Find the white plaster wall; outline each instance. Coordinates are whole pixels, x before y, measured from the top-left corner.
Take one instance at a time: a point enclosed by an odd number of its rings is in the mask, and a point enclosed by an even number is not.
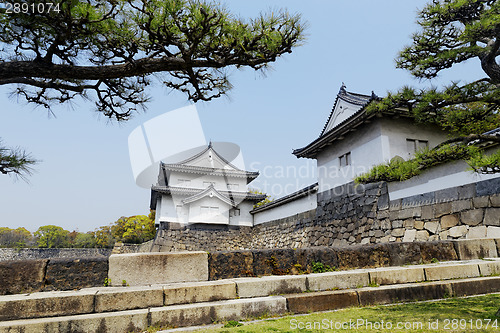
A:
[[[255,225],[291,216],[317,208],[317,197],[316,193],[310,193],[308,196],[297,199],[284,204],[277,207],[253,214],[254,224]]]
[[[178,222],[176,210],[174,202],[171,196],[167,195],[162,195],[160,201],[161,199],[161,202],[159,206],[157,204],[157,212],[156,214],[160,216],[159,221]]]
[[[249,226],[253,226],[253,217],[251,213],[250,215],[250,212],[253,208],[253,203],[249,201],[242,201],[236,208],[240,210],[240,214],[239,216],[235,216],[229,217],[229,225]]]
[[[465,161],[456,161],[446,164],[437,166],[430,169],[417,176],[403,182],[394,182],[388,183],[389,199],[393,200],[444,189],[473,183],[481,181],[500,177],[500,174],[487,175],[483,174],[479,174],[471,171],[467,171],[468,166]]]
[[[437,126],[426,124],[427,125],[417,124],[410,120],[405,118],[389,119],[391,118],[380,118],[381,129],[381,133],[389,139],[389,156],[384,159],[387,161],[397,155],[405,159],[411,158],[413,152],[408,152],[406,139],[412,139],[425,140],[429,142],[429,149],[450,138],[448,134]]]
[[[358,175],[368,171],[371,166],[382,163],[388,154],[387,149],[388,139],[381,136],[380,122],[376,119],[371,123],[364,126],[356,131],[350,133],[342,140],[328,147],[317,156],[319,193],[340,185],[346,184],[354,179]],[[351,161],[352,165],[340,168],[339,157],[350,151],[351,153]]]
[[[189,223],[204,223],[225,224],[229,224],[229,212],[230,206],[222,201],[215,197],[206,197],[194,202],[189,205]],[[219,213],[215,215],[201,215],[201,206],[219,207]]]

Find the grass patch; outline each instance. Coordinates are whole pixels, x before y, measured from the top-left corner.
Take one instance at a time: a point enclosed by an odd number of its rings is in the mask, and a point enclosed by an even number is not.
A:
[[[500,303],[500,294],[463,298],[453,298],[441,301],[413,303],[399,305],[350,308],[336,311],[299,316],[291,316],[247,324],[241,327],[198,330],[197,332],[244,333],[256,332],[305,332],[310,333],[334,331],[376,332],[492,332],[498,333],[500,329],[500,317],[496,316]],[[360,327],[339,327],[335,329],[335,324],[349,323],[349,319],[355,323],[360,323]],[[399,323],[409,325],[400,329],[396,327]],[[382,328],[376,328],[377,323],[387,325]],[[390,322],[392,329],[386,329]],[[489,321],[489,326],[486,330],[485,326]],[[478,329],[482,323],[482,329]]]

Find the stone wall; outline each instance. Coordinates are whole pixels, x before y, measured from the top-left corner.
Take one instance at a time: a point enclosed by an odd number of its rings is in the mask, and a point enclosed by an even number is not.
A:
[[[45,291],[60,290],[70,290],[91,287],[103,286],[108,274],[108,257],[85,258],[68,258],[46,259],[18,260],[0,262],[0,295],[4,295]]]
[[[0,261],[13,260],[43,259],[56,258],[78,258],[101,257],[108,257],[111,253],[112,249],[90,248],[91,249],[69,248],[23,248],[19,249],[11,248],[0,248]]]
[[[318,193],[318,205],[316,209],[286,218],[249,227],[194,225],[187,226],[171,223],[161,223],[152,250],[157,251],[199,250],[212,251],[281,248],[304,248],[314,246],[346,246],[360,244],[375,244],[379,243],[448,240],[475,238],[500,238],[500,179],[493,179],[476,183],[391,201],[390,201],[386,182],[363,185],[348,184]]]
[[[313,267],[315,263],[327,265],[332,269],[345,270],[349,269],[398,266],[419,264],[442,261],[465,260],[483,258],[495,258],[500,256],[500,239],[475,239],[473,240],[439,241],[431,242],[400,242],[360,245],[345,247],[315,247],[295,249],[265,249],[230,251],[224,251],[209,253],[208,263],[210,280],[253,276],[298,274],[315,272]]]

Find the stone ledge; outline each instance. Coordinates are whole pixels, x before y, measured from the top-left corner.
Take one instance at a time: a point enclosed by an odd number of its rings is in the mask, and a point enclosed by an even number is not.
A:
[[[151,325],[156,326],[180,327],[197,325],[210,324],[215,321],[230,320],[238,320],[265,315],[275,315],[287,313],[287,307],[286,298],[279,296],[271,296],[269,297],[263,297],[248,299],[240,299],[223,301],[181,305],[175,305],[164,307],[150,309]]]
[[[71,332],[95,332],[118,333],[143,331],[147,329],[148,325],[148,309],[142,309],[140,310],[134,310],[111,313],[87,314],[72,316],[21,320],[0,322],[0,333],[12,333],[16,332],[23,333],[38,333],[43,332],[48,333]]]
[[[297,275],[293,276],[268,276],[260,278],[240,278],[232,280],[236,283],[238,297],[243,298],[258,297],[272,295],[286,294],[304,292],[307,290],[306,285],[306,275]]]
[[[164,305],[170,305],[190,303],[210,302],[214,301],[234,299],[237,298],[236,287],[236,283],[233,281],[208,281],[204,282],[200,282],[180,283],[169,285],[163,287],[164,299]]]
[[[358,270],[356,271],[330,272],[324,273],[308,274],[307,279],[308,289],[312,291],[316,291],[340,289],[347,289],[354,288],[362,286],[367,286],[370,282],[368,270]]]
[[[294,313],[306,313],[311,312],[332,310],[356,306],[359,306],[357,292],[352,290],[346,290],[344,291],[324,291],[309,293],[287,295],[283,296],[286,298],[289,312]]]
[[[478,263],[462,263],[458,264],[444,264],[428,265],[424,266],[425,275],[427,281],[433,281],[455,279],[464,278],[479,277],[480,275]]]

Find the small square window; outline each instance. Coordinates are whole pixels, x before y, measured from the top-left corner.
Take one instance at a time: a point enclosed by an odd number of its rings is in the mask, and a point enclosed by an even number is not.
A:
[[[349,152],[339,157],[340,168],[346,166],[351,165],[351,153]]]

